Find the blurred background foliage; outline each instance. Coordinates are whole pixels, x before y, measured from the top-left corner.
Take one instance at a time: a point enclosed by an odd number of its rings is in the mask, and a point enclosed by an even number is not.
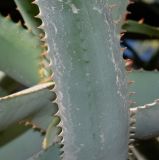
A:
[[[125,22],[122,27],[121,40],[121,46],[126,48],[125,49],[123,53],[123,57],[125,61],[125,66],[127,70],[131,70],[133,69],[137,70],[141,69],[150,71],[159,70],[159,19],[158,21],[159,15],[159,1],[155,0],[129,0],[129,3],[127,7],[127,12],[125,16]],[[145,140],[136,140],[134,145],[136,149],[136,156],[135,160],[155,160],[159,159],[159,138],[151,138],[153,139]],[[150,94],[148,93],[142,93],[145,94]],[[139,157],[141,158],[136,158]]]
[[[158,16],[159,18],[159,3],[158,1],[142,0],[130,0],[127,9],[126,20],[131,21],[127,23],[129,23],[130,27],[125,26],[124,24],[123,27],[124,31],[126,28],[126,33],[122,34],[121,41],[121,45],[125,47],[126,47],[126,49],[123,54],[123,58],[128,61],[127,65],[132,65],[134,69],[138,69],[142,68],[146,70],[155,70],[155,69],[159,70],[159,35],[157,32],[159,25]],[[154,31],[150,33],[147,29],[142,27],[142,25],[148,25],[149,29],[154,29]],[[138,23],[139,25],[140,23],[141,29],[137,26]],[[135,25],[137,25],[136,26],[137,30],[134,29]],[[135,24],[133,23],[132,25],[132,22],[136,22],[137,23]],[[131,26],[134,25],[134,28]]]

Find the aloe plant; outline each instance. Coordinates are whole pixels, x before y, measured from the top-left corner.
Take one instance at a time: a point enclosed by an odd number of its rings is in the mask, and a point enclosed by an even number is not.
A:
[[[34,1],[30,0],[15,0],[16,5],[24,20],[23,26],[19,23],[15,24],[10,17],[4,17],[0,16],[0,46],[1,50],[0,55],[0,70],[2,71],[0,75],[0,135],[0,159],[33,160],[58,160],[62,159],[67,160],[80,160],[84,159],[93,160],[122,160],[131,159],[146,159],[134,144],[135,139],[147,139],[159,136],[158,117],[158,90],[156,87],[158,84],[158,73],[154,71],[132,71],[127,73],[122,59],[120,45],[120,30],[126,8],[127,0],[102,0],[98,1],[94,0],[38,0]],[[133,32],[157,37],[158,29],[144,24],[139,24],[133,21],[128,21],[124,23],[123,28],[129,32]],[[143,84],[143,79],[148,80]],[[136,51],[141,50],[138,46]],[[150,95],[145,95],[146,91]]]

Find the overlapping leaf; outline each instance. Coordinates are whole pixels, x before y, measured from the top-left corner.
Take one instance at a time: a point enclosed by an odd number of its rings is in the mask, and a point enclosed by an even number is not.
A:
[[[0,133],[0,159],[10,160],[14,159],[15,160],[23,160],[27,159],[33,155],[34,154],[39,152],[42,148],[41,149],[41,145],[43,138],[43,137],[41,133],[32,129],[30,129],[27,127],[22,126],[18,125],[12,125],[7,129],[1,132]]]
[[[135,83],[130,83],[129,87],[130,95],[130,101],[136,102],[132,104],[131,107],[134,107],[144,105],[152,102],[156,99],[158,99],[159,95],[159,87],[158,89],[159,83],[159,73],[156,71],[144,71],[134,70],[130,73],[128,73],[128,80],[132,81]]]
[[[40,66],[40,55],[42,51],[41,46],[40,48],[41,43],[38,37],[35,36],[30,32],[26,30],[19,25],[17,23],[17,25],[12,22],[7,18],[2,18],[0,15],[0,49],[1,47],[0,56],[0,70],[4,71],[4,72],[23,84],[28,86],[36,84],[40,81],[40,76],[39,72]]]
[[[0,130],[2,130],[8,126],[20,120],[21,120],[30,115],[37,112],[39,110],[43,108],[41,107],[45,107],[50,103],[51,103],[49,99],[52,98],[52,94],[47,88],[52,86],[54,84],[50,82],[50,83],[43,84],[35,86],[17,93],[1,98],[0,99]]]
[[[150,37],[159,38],[159,29],[155,27],[153,27],[149,25],[145,24],[141,24],[135,21],[131,20],[127,20],[123,25],[122,28],[128,32],[133,33],[143,34]]]
[[[31,29],[33,33],[38,36],[42,33],[42,30],[36,27],[39,27],[41,23],[41,20],[37,18],[34,17],[39,13],[38,7],[33,4],[32,4],[34,0],[15,0],[15,1],[20,12],[23,17],[23,18],[25,22],[25,24],[30,31]]]

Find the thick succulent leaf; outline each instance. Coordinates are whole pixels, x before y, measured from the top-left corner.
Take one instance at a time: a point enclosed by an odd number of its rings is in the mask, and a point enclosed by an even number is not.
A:
[[[128,73],[128,80],[132,81],[133,82],[129,84],[129,89],[130,95],[129,100],[133,102],[130,107],[134,107],[143,105],[149,103],[150,103],[159,97],[159,87],[158,89],[159,83],[159,72],[155,71],[149,71],[133,70],[133,71]]]
[[[2,18],[0,15],[0,49],[1,47],[0,56],[0,69],[10,76],[23,84],[28,86],[36,84],[40,81],[40,76],[39,72],[40,66],[40,55],[42,51],[40,47],[41,43],[39,40],[39,38],[35,36],[30,32],[23,28],[19,25],[14,24],[12,21],[7,18]]]
[[[131,20],[126,21],[122,26],[122,29],[126,30],[127,32],[134,33],[143,34],[150,37],[159,38],[159,29],[155,27],[149,26],[151,25],[143,24],[139,24],[138,22]]]
[[[31,31],[36,35],[40,35],[40,33],[42,33],[41,29],[37,28],[38,27],[39,27],[41,23],[40,19],[34,17],[39,13],[38,7],[33,4],[32,5],[33,0],[15,0],[17,7],[21,14],[24,20],[25,24],[29,30],[33,30]]]
[[[111,13],[110,4],[105,0],[98,1],[94,0],[69,1],[49,0],[38,0],[37,2],[40,7],[40,12],[46,28],[46,36],[48,37],[48,41],[50,54],[53,64],[57,95],[57,102],[59,106],[59,114],[62,121],[64,144],[64,150],[63,159],[76,160],[88,159],[95,160],[101,160],[105,159],[112,160],[116,159],[120,160],[127,159],[128,118],[127,103],[125,93],[125,87],[126,81],[124,75],[124,68],[122,64],[122,59],[119,52],[119,41]],[[121,14],[123,10],[121,8],[120,13]],[[124,0],[122,6],[123,7]]]
[[[60,157],[61,151],[59,150],[61,150],[59,145],[56,144],[56,145],[51,146],[50,148],[46,150],[42,150],[38,153],[37,154],[32,156],[31,158],[27,159],[28,160],[60,160],[61,158]]]
[[[34,154],[39,152],[42,148],[41,149],[41,145],[43,138],[43,137],[40,132],[36,131],[33,130],[20,125],[14,125],[5,130],[2,132],[0,132],[0,159],[5,160],[22,160],[27,159],[33,155]]]
[[[45,104],[45,106],[33,114],[22,121],[22,123],[30,124],[36,127],[41,129],[42,130],[46,131],[50,123],[52,122],[53,116],[57,111],[58,110],[57,105],[56,105],[50,101],[49,100],[47,104]]]
[[[153,137],[159,135],[159,129],[158,125],[159,121],[158,122],[159,110],[159,106],[156,100],[159,96],[158,85],[159,87],[159,78],[158,80],[159,73],[156,71],[133,71],[128,74],[129,80],[133,80],[134,82],[135,83],[130,83],[129,89],[130,93],[130,98],[129,98],[131,103],[130,107],[132,107],[132,109],[130,109],[131,115],[133,115],[131,121],[134,122],[132,127],[134,128],[135,126],[135,138],[141,139],[145,139]]]
[[[111,17],[114,24],[116,28],[117,32],[117,34],[121,35],[120,34],[121,30],[121,26],[123,23],[125,15],[126,6],[128,2],[125,0],[107,0],[107,4],[105,6],[106,10],[109,9],[109,11],[110,11],[108,15],[109,15],[113,16]]]
[[[50,101],[49,99],[53,98],[52,97],[52,93],[46,88],[54,86],[52,82],[49,83],[41,84],[30,88],[19,92],[5,97],[0,98],[0,111],[1,109],[0,116],[0,130],[2,130],[13,123],[23,119],[28,116],[36,112],[42,108],[43,107],[47,106],[47,105]]]
[[[158,102],[154,101],[153,103],[147,104],[143,106],[139,106],[136,108],[131,108],[130,111],[134,113],[134,116],[132,117],[135,121],[135,124],[132,126],[135,127],[135,138],[140,139],[147,139],[158,136],[159,134],[159,125],[158,127],[159,121],[159,106]]]

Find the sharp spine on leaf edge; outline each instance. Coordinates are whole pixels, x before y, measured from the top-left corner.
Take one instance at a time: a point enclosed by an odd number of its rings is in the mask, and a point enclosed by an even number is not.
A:
[[[50,77],[47,77],[51,80],[53,80],[53,71],[49,68],[51,68],[52,64],[51,58],[48,55],[49,50],[49,46],[46,41],[47,39],[47,34],[45,30],[45,25],[43,21],[42,20],[42,13],[40,9],[38,5],[38,0],[35,0],[31,3],[37,5],[38,9],[39,8],[39,12],[38,15],[35,16],[35,18],[37,18],[41,19],[42,23],[39,27],[38,25],[38,28],[42,29],[44,33],[44,36],[40,39],[43,44],[43,45],[46,50],[45,49],[43,53],[42,51],[41,57],[45,58],[43,59],[48,58],[50,62],[48,64],[47,66],[46,64],[44,68],[46,69],[50,69],[51,72],[51,73]],[[58,109],[57,113],[56,113],[53,115],[59,117],[60,121],[56,126],[58,128],[59,128],[58,139],[60,139],[60,142],[56,142],[60,144],[61,151],[60,152],[60,156],[61,160],[63,157],[63,153],[64,153],[63,149],[62,149],[64,145],[63,132],[62,128],[63,124],[60,117],[59,111]],[[50,91],[55,93],[56,95],[56,85],[51,89],[50,90]],[[58,107],[58,98],[57,96],[56,99],[55,99],[51,102],[57,104]]]
[[[129,101],[130,107],[132,104],[136,104],[136,107],[130,108],[129,112],[130,111],[129,115],[130,113],[130,124],[129,139],[129,158],[131,159],[135,157],[135,155],[134,155],[132,150],[134,147],[136,127],[136,114],[137,114],[139,110],[146,109],[150,108],[158,104],[159,104],[159,99],[154,100],[152,103],[146,104],[142,106],[138,106],[135,101],[133,101],[131,100],[131,96],[135,95],[135,92],[131,91],[130,91],[128,95],[129,95]],[[135,85],[135,81],[132,80],[128,80],[128,85]],[[127,71],[128,74],[131,74],[134,70],[132,69],[131,71]],[[140,72],[141,72],[145,71],[142,69],[137,70]],[[156,71],[155,69],[154,71]]]
[[[132,150],[132,147],[135,147],[133,145],[135,141],[135,137],[134,139],[136,128],[136,116],[137,108],[134,108],[130,109],[130,114],[129,112],[130,118],[130,123],[129,138],[129,154],[128,152],[129,156],[130,159],[134,157]]]

